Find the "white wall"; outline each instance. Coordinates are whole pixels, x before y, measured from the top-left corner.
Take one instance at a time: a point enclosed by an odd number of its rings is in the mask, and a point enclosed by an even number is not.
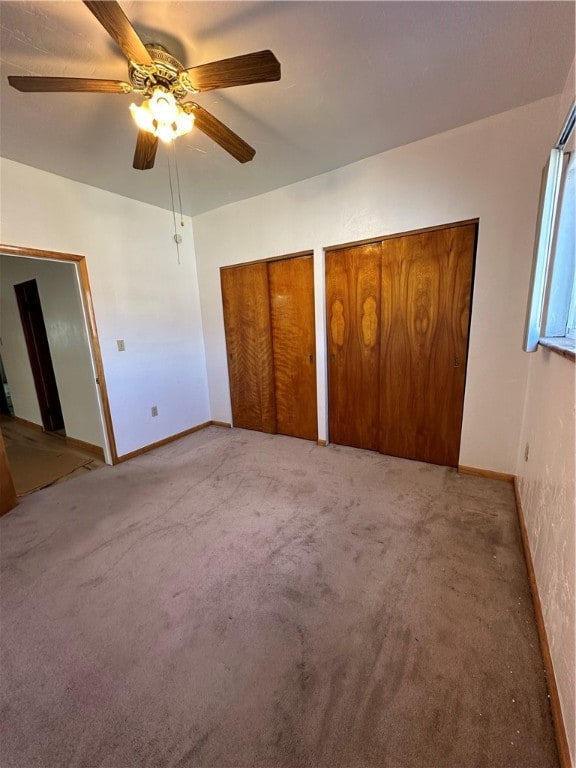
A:
[[[326,246],[480,217],[479,233],[460,464],[508,473],[515,473],[528,363],[521,347],[543,155],[555,138],[557,98],[551,98],[393,150],[294,185],[193,218],[205,338],[212,419],[231,420],[219,274],[222,265],[314,249],[318,357],[319,439],[327,437],[323,250]]]
[[[73,264],[0,255],[0,335],[2,339],[0,350],[11,392],[15,415],[41,425],[42,422],[23,331],[13,285],[36,278],[67,435],[104,448],[104,439],[96,385],[75,267]]]
[[[181,261],[178,265],[173,235],[173,213],[3,159],[0,164],[2,201],[0,241],[7,244],[86,255],[118,454],[122,455],[204,422],[210,418],[203,343],[191,222],[187,217],[182,232]],[[142,183],[164,183],[157,175],[142,175]],[[126,352],[117,352],[116,339],[125,340]],[[151,418],[152,405],[158,406],[159,416]],[[136,173],[127,164],[127,173]]]
[[[575,406],[576,366],[574,362],[543,348],[532,354],[526,405],[526,411],[521,440],[522,455],[518,463],[519,487],[538,588],[565,721],[572,750],[573,764],[576,758],[575,707],[576,676],[575,671],[575,536]],[[529,460],[524,462],[524,446],[529,443]]]
[[[519,487],[536,578],[573,762],[576,766],[576,641],[575,637],[576,617],[575,611],[576,589],[575,546],[576,539],[575,480],[576,445],[575,432],[576,364],[547,349],[541,348],[527,356],[529,360],[528,381],[517,468]],[[555,130],[554,141],[558,135],[574,96],[574,65],[561,99]],[[549,152],[545,151],[538,157],[542,166]],[[529,459],[524,461],[525,445],[529,443]]]

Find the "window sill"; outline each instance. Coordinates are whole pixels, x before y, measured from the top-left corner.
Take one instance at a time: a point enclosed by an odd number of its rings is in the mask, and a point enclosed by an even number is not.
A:
[[[538,342],[540,346],[544,347],[551,350],[556,353],[573,361],[576,361],[576,341],[572,339],[564,337],[541,337]]]

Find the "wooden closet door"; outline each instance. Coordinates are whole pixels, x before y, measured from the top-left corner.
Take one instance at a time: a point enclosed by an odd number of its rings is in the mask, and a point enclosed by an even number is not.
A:
[[[375,243],[326,253],[326,290],[327,312],[329,424],[330,440],[335,443],[374,450],[379,448],[380,314],[381,278],[380,274],[381,244]]]
[[[466,368],[473,262],[477,226],[473,224],[385,240],[382,244],[382,294],[380,451],[387,454],[449,466],[458,466]]]
[[[233,426],[272,433],[276,432],[274,385],[268,278],[266,262],[221,269],[221,281],[232,408]]]
[[[268,266],[274,371],[277,431],[283,434],[317,441],[317,418],[315,326],[313,268],[313,258],[309,256],[268,262]]]

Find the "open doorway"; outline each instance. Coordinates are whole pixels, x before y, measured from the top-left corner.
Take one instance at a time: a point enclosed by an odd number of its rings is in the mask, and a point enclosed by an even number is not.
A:
[[[5,392],[9,391],[12,407],[3,407],[0,393],[0,424],[10,465],[10,453],[23,458],[24,451],[34,448],[39,458],[35,468],[43,471],[58,462],[58,472],[64,467],[67,473],[82,474],[106,463],[116,463],[117,455],[85,260],[80,256],[0,245],[0,314],[2,362],[0,373]],[[32,474],[27,464],[24,475]],[[10,468],[16,481],[13,463]]]
[[[36,278],[14,285],[14,287],[31,369],[44,431],[65,434],[64,422],[59,394],[46,329]]]

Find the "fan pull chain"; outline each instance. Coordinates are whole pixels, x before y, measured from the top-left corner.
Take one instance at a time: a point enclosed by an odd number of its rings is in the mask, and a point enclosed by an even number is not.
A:
[[[177,160],[176,144],[175,141],[172,141],[173,147],[174,161],[176,172],[177,185],[179,201],[180,219],[180,224],[183,228],[184,225],[182,203],[181,194],[181,190],[178,165]]]
[[[169,183],[171,196],[172,210],[173,215],[174,237],[175,245],[176,243],[178,265],[180,263],[180,252],[179,247],[181,236],[177,234],[176,215],[175,210],[172,177],[170,158],[168,155],[168,161]],[[181,217],[181,224],[183,225],[182,215]],[[175,154],[174,157],[175,160]]]

